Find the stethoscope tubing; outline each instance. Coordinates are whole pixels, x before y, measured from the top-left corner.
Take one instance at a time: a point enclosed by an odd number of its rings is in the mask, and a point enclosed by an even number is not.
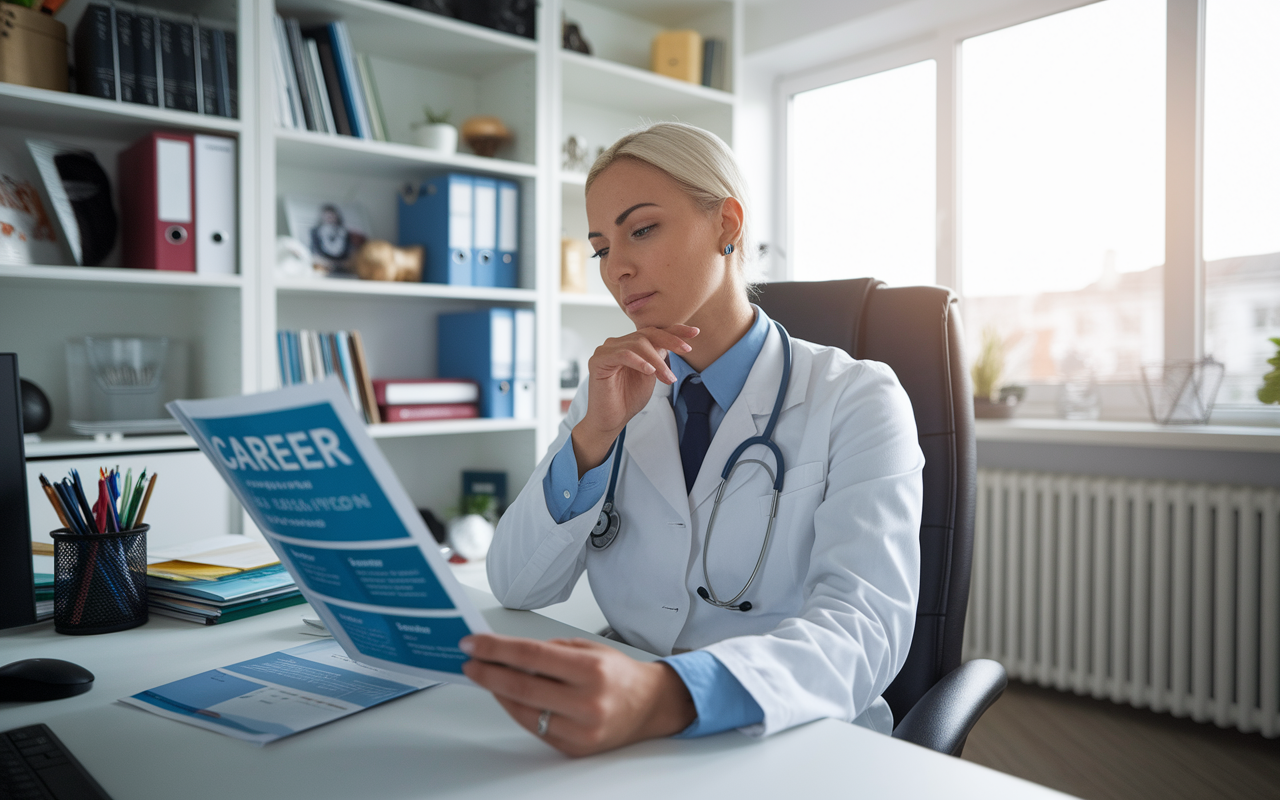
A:
[[[780,449],[771,438],[780,416],[791,374],[792,364],[791,340],[785,328],[778,322],[773,322],[783,341],[783,373],[773,408],[765,430],[762,435],[749,438],[738,445],[725,464],[708,524],[702,552],[702,566],[706,585],[705,592],[700,588],[699,595],[711,605],[745,611],[750,609],[751,605],[738,603],[752,585],[762,566],[768,550],[775,524],[780,495],[784,484],[785,461]],[[765,536],[758,558],[750,577],[741,590],[730,600],[721,600],[713,589],[708,567],[708,552],[719,508],[729,481],[739,465],[752,463],[762,466],[771,479],[773,494]],[[610,546],[620,533],[621,518],[616,508],[615,495],[626,432],[625,426],[615,443],[614,459],[604,505],[589,540],[595,549],[602,550]],[[776,474],[764,461],[757,459],[740,460],[743,453],[753,445],[766,446],[775,458]]]

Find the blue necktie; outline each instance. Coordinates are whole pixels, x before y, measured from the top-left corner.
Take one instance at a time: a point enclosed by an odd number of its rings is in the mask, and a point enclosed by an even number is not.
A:
[[[691,491],[709,446],[711,439],[709,412],[713,402],[711,395],[703,383],[687,379],[680,392],[680,397],[684,402],[687,414],[680,450],[687,492]]]

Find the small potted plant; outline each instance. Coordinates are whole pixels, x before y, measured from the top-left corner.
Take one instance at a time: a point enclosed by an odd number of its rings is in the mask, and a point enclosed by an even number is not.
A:
[[[983,330],[982,342],[978,355],[971,367],[974,397],[974,416],[978,418],[1010,418],[1019,396],[1019,392],[1002,392],[1000,383],[1005,364],[1004,343],[996,328],[989,327]]]
[[[1277,353],[1266,362],[1274,368],[1263,376],[1264,385],[1257,390],[1257,399],[1264,404],[1280,404],[1280,337],[1274,337],[1269,339],[1277,348]]]
[[[412,123],[411,127],[414,143],[422,147],[445,153],[453,153],[457,152],[458,134],[457,128],[448,122],[450,114],[449,110],[439,113],[435,112],[430,106],[424,106],[424,119]]]

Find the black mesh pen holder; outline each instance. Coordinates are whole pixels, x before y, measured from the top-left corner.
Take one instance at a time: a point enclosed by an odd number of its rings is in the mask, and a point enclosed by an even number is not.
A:
[[[144,524],[132,530],[118,533],[79,535],[64,529],[52,532],[55,550],[54,617],[56,632],[76,635],[105,633],[137,627],[148,620],[146,576],[147,570],[147,551],[146,536],[150,526]]]

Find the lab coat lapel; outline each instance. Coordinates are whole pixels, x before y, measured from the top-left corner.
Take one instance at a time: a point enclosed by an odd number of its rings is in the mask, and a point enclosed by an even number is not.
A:
[[[676,510],[688,530],[690,523],[688,498],[685,488],[674,415],[670,403],[671,386],[658,382],[649,403],[628,423],[625,447],[628,455],[668,503]]]
[[[774,404],[783,369],[783,346],[780,334],[771,323],[769,333],[738,397],[727,411],[713,438],[689,497],[689,508],[696,508],[713,497],[720,484],[725,464],[738,446],[745,440],[763,433]],[[807,351],[793,346],[792,374],[784,401],[784,410],[804,401],[810,365]]]

